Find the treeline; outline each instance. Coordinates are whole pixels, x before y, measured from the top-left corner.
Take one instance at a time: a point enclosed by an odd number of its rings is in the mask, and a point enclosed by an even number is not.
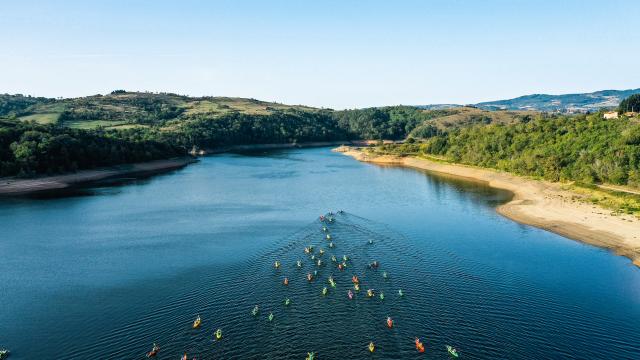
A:
[[[173,157],[184,154],[185,150],[166,142],[158,141],[155,136],[147,131],[141,132],[135,130],[127,131],[79,130],[50,125],[42,125],[31,122],[0,120],[0,176],[33,176],[39,174],[54,174],[111,165],[146,161]]]
[[[352,110],[336,111],[332,113],[333,118],[337,121],[339,127],[343,129],[355,138],[368,139],[390,139],[394,140],[403,139],[421,124],[430,119],[451,114],[455,110],[430,110],[426,111],[415,107],[407,106],[395,106],[391,107],[358,109]]]
[[[498,169],[522,175],[540,177],[552,181],[571,180],[589,183],[597,183],[602,182],[625,185],[640,186],[640,126],[635,120],[624,118],[616,120],[604,120],[601,114],[570,116],[540,116],[531,121],[509,125],[480,125],[464,128],[453,129],[447,133],[433,136],[419,144],[407,144],[402,147],[392,146],[385,146],[384,151],[411,153],[420,153],[441,156],[454,162]]]
[[[37,104],[46,104],[55,102],[55,99],[40,97],[34,97],[17,94],[18,95],[0,94],[0,116],[11,117],[19,116],[25,114],[30,107]]]
[[[214,119],[205,116],[191,118],[178,124],[178,128],[171,134],[176,144],[187,147],[194,145],[204,148],[212,148],[230,145],[277,143],[294,143],[321,141],[332,141],[345,140],[351,137],[348,132],[340,128],[328,112],[307,112],[295,110],[276,111],[268,115],[252,115],[240,113],[230,113]]]

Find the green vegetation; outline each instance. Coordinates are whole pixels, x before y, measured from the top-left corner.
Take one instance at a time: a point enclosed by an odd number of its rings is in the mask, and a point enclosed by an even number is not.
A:
[[[619,110],[621,113],[630,112],[640,112],[640,94],[635,94],[628,97],[621,102],[619,106]]]
[[[140,93],[117,90],[110,94],[70,99],[52,99],[0,94],[0,176],[30,176],[45,173],[55,173],[115,164],[181,155],[194,146],[204,149],[235,145],[364,139],[408,139],[404,145],[386,145],[380,150],[401,155],[411,154],[488,167],[551,180],[576,180],[588,183],[607,183],[640,186],[640,130],[638,124],[624,117],[615,121],[603,120],[599,114],[584,116],[551,116],[533,112],[513,111],[487,111],[472,107],[427,110],[416,107],[403,106],[337,111],[300,106],[292,106],[249,99],[218,97],[193,97],[164,93]]]
[[[393,153],[418,154],[434,155],[453,162],[497,169],[523,175],[537,177],[553,181],[579,181],[585,183],[607,183],[640,187],[640,127],[637,122],[626,118],[613,121],[604,120],[599,113],[594,115],[564,116],[551,116],[539,115],[532,120],[526,120],[507,125],[501,124],[477,125],[456,128],[430,137],[420,144],[406,144],[405,149],[396,145],[386,145],[380,150]]]
[[[52,174],[117,164],[137,162],[173,157],[185,154],[184,150],[165,141],[161,141],[161,137],[149,132],[141,132],[136,130],[116,131],[70,129],[48,124],[39,124],[35,122],[26,122],[14,120],[0,120],[0,176],[18,175],[23,176],[32,176],[38,174]]]
[[[617,215],[622,214],[633,215],[640,218],[640,195],[627,193],[625,192],[599,188],[592,184],[575,183],[567,186],[568,189],[582,196],[579,200],[587,202],[613,211],[613,214]]]

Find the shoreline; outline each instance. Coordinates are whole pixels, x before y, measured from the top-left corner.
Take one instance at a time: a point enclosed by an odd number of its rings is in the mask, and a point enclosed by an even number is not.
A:
[[[341,146],[347,145],[358,146],[364,146],[376,143],[376,140],[345,140],[343,141],[306,142],[298,143],[284,143],[260,144],[238,145],[234,145],[212,148],[204,148],[198,151],[194,155],[202,156],[206,155],[223,153],[237,151],[249,151],[272,150],[282,149],[305,148],[318,147]]]
[[[400,157],[389,155],[373,155],[365,153],[362,149],[350,147],[341,147],[333,150],[361,161],[381,165],[408,167],[435,173],[440,173],[483,182],[491,187],[511,191],[514,195],[510,201],[497,207],[496,211],[503,216],[520,223],[540,228],[580,242],[611,250],[617,254],[629,258],[635,266],[640,267],[640,221],[630,216],[612,216],[610,210],[575,200],[580,195],[562,188],[561,184],[538,180],[534,180],[490,169],[485,169],[458,164],[442,163],[415,157]]]
[[[14,178],[0,178],[0,197],[7,197],[20,196],[53,191],[69,189],[105,180],[127,176],[137,177],[154,175],[182,168],[198,160],[191,157],[176,158],[129,164],[125,164],[89,170],[81,170],[77,172],[58,175],[24,179]]]
[[[195,156],[204,156],[236,151],[252,151],[335,146],[344,145],[366,146],[377,142],[373,140],[347,140],[343,141],[313,142],[293,143],[237,145],[199,150],[193,157],[189,156],[177,158],[156,160],[147,162],[124,164],[94,169],[82,170],[72,173],[67,173],[56,175],[22,179],[13,177],[0,178],[0,198],[7,197],[12,197],[67,190],[92,184],[97,182],[126,176],[137,177],[149,176],[166,172],[181,168],[198,161]]]

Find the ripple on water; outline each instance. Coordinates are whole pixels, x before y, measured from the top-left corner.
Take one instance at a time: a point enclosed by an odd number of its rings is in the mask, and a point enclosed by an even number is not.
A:
[[[166,300],[156,310],[97,340],[93,347],[79,350],[68,349],[67,358],[87,358],[98,353],[109,358],[143,358],[151,343],[156,342],[162,347],[158,359],[178,358],[184,352],[199,359],[303,359],[307,352],[314,351],[322,359],[347,358],[375,358],[394,359],[447,357],[445,345],[452,344],[458,348],[463,358],[527,358],[572,357],[571,347],[580,346],[580,341],[598,341],[604,344],[615,344],[616,335],[627,330],[618,323],[602,329],[609,320],[601,318],[590,321],[591,313],[556,303],[552,296],[532,285],[524,284],[518,279],[485,269],[489,276],[477,277],[474,263],[465,262],[434,244],[427,244],[416,251],[410,240],[384,225],[347,213],[337,215],[334,223],[313,222],[290,236],[273,243],[259,255],[242,264],[219,266],[189,285],[191,290],[186,296]],[[330,259],[333,254],[340,260],[344,254],[349,257],[346,270],[340,271]],[[622,359],[638,350],[625,342],[618,345]],[[309,244],[315,247],[313,254],[324,263],[319,268],[303,250]],[[591,346],[587,356],[600,359],[608,350]],[[425,344],[426,354],[418,354],[412,341],[419,336]],[[191,329],[191,323],[198,313],[203,320],[201,329]],[[355,291],[350,278],[355,274],[360,278],[361,290]],[[327,226],[335,247],[329,248],[322,225]],[[376,353],[370,354],[366,347],[371,340],[376,344]],[[212,334],[220,327],[224,337],[217,342]],[[386,327],[386,316],[391,316],[396,324],[392,329]],[[249,313],[256,303],[260,308],[260,314],[254,317]],[[318,270],[316,278],[310,282],[304,276]],[[380,265],[376,270],[367,266],[376,259]],[[372,299],[365,295],[368,288],[376,290]],[[327,280],[330,275],[335,279],[336,287],[331,287]],[[351,288],[355,293],[353,300],[348,299],[347,292]],[[275,259],[282,263],[280,270],[273,267]],[[568,347],[557,346],[563,336]],[[321,295],[324,286],[330,290],[326,296]],[[271,311],[275,317],[272,322],[266,318]],[[289,278],[289,286],[282,285],[284,277]],[[302,269],[296,266],[297,259],[303,261]],[[291,300],[291,306],[283,306],[286,298]],[[398,296],[398,289],[402,289],[406,296]],[[319,255],[319,248],[325,249],[324,255]],[[384,301],[378,296],[383,291]]]

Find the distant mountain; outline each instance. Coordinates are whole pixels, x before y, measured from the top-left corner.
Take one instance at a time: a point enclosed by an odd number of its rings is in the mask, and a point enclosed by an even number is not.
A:
[[[564,112],[575,113],[591,111],[596,111],[602,108],[615,108],[625,98],[629,96],[640,92],[640,89],[618,90],[605,90],[589,93],[568,94],[560,95],[536,94],[523,96],[512,99],[484,102],[473,105],[477,107],[488,110],[530,110],[552,112]]]

